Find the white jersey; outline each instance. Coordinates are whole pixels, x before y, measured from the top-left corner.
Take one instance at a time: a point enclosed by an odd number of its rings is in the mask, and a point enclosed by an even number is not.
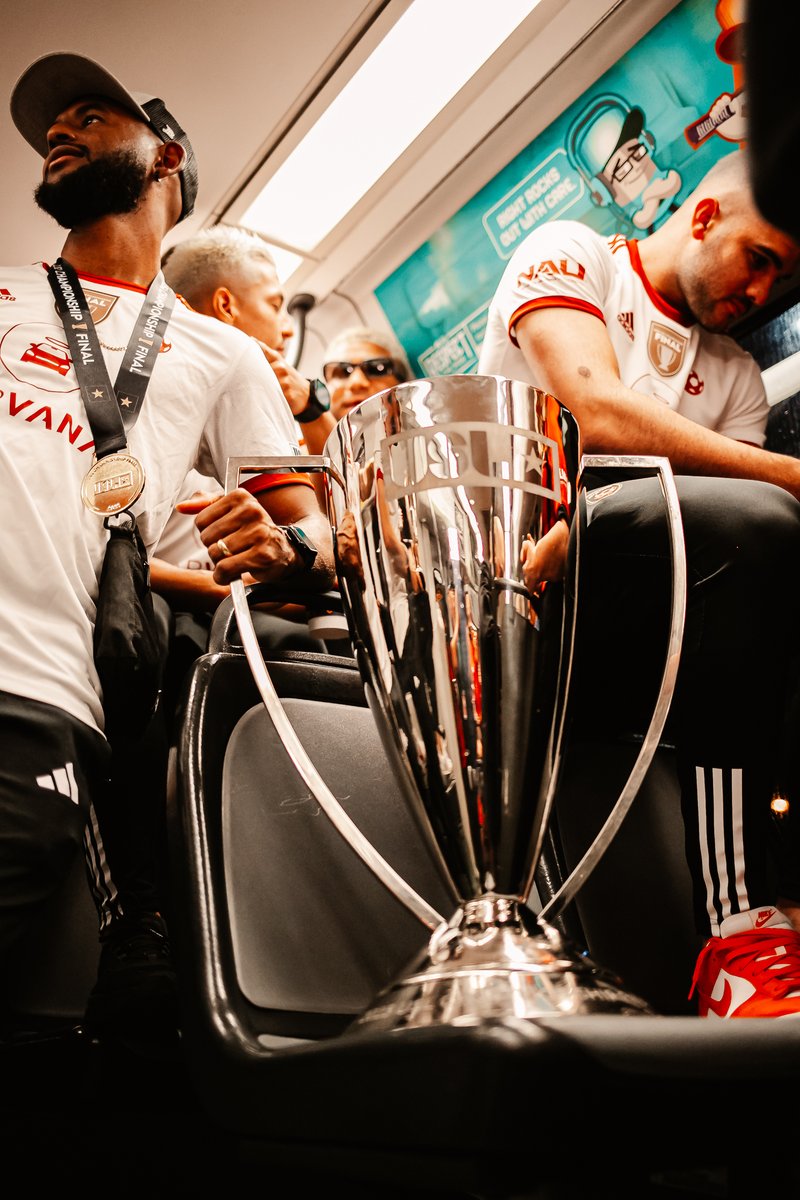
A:
[[[107,536],[101,518],[86,509],[81,500],[81,482],[93,461],[93,440],[63,329],[42,263],[26,268],[0,269],[0,464],[4,500],[3,509],[0,626],[0,690],[55,705],[95,728],[104,728],[92,643],[98,585]],[[127,438],[130,451],[144,466],[147,484],[134,509],[147,550],[152,553],[190,468],[223,481],[229,456],[298,456],[294,420],[273,373],[256,343],[239,331],[176,302],[138,419]],[[114,382],[146,291],[116,280],[80,276],[93,314],[110,378]]]
[[[477,370],[479,374],[499,375],[539,386],[514,337],[514,324],[527,313],[544,306],[571,307],[603,319],[616,356],[622,382],[631,389],[648,394],[689,419],[729,437],[764,446],[768,408],[762,377],[755,360],[729,337],[708,332],[696,323],[686,325],[678,312],[655,291],[643,272],[636,243],[618,235],[606,239],[579,222],[555,221],[536,230],[522,244],[509,261],[492,302]]]
[[[202,540],[193,516],[173,510],[152,555],[183,569],[214,570],[214,565]],[[223,490],[217,480],[193,470],[189,473],[175,503],[190,499],[197,492],[221,494]]]

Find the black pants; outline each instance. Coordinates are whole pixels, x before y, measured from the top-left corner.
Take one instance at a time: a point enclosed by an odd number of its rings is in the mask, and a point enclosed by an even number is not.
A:
[[[64,882],[77,852],[83,850],[89,883],[98,913],[98,932],[102,938],[117,917],[134,917],[141,912],[164,911],[166,891],[166,862],[164,826],[164,803],[167,745],[156,721],[145,736],[128,745],[118,742],[112,750],[103,736],[57,707],[0,692],[0,955],[21,938],[42,904]]]
[[[18,940],[41,905],[63,882],[83,841],[85,831],[91,835],[93,804],[109,786],[110,750],[103,736],[58,708],[0,692],[0,955]],[[98,872],[98,887],[113,890],[113,884],[104,880],[105,862],[102,846],[95,841],[88,855]]]
[[[687,615],[677,686],[668,725],[678,756],[687,857],[694,883],[695,920],[700,934],[717,934],[724,917],[774,903],[776,896],[800,898],[800,841],[789,822],[777,838],[769,804],[775,786],[785,782],[798,810],[800,803],[791,751],[795,741],[800,637],[796,608],[800,575],[800,505],[784,490],[761,482],[681,477],[676,480],[686,539],[688,580]],[[670,557],[664,503],[657,480],[628,481],[604,493],[587,493],[588,526],[579,548],[579,600],[574,688],[576,720],[608,733],[643,732],[651,716],[663,668],[670,595]]]

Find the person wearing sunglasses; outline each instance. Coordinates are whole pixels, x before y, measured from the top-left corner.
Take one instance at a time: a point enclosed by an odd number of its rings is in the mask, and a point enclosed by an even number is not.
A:
[[[287,397],[301,432],[303,444],[309,455],[322,454],[328,437],[339,420],[358,404],[381,391],[411,379],[413,375],[407,356],[395,336],[384,330],[359,326],[349,328],[337,335],[326,347],[320,379],[314,381],[306,403],[301,409]]]

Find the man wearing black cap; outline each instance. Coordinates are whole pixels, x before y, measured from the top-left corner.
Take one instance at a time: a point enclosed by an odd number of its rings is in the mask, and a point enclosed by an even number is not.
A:
[[[57,52],[37,60],[20,78],[11,97],[11,113],[16,126],[25,139],[45,159],[52,149],[49,132],[53,119],[66,110],[78,99],[101,98],[133,116],[146,125],[164,145],[164,154],[178,174],[181,197],[180,221],[190,215],[194,208],[198,183],[197,167],[189,138],[159,98],[130,92],[113,76],[99,65],[81,56]],[[108,212],[125,211],[118,205],[126,203],[120,196],[105,193],[97,208],[109,205]],[[82,210],[66,227],[92,219],[92,213]],[[96,160],[94,177],[99,184],[105,178]],[[116,156],[124,159],[127,153],[121,149]],[[45,180],[44,189],[54,186]],[[97,216],[107,215],[99,210]],[[60,225],[65,223],[56,215]]]
[[[164,926],[147,871],[130,862],[119,798],[108,795],[109,747],[104,735],[102,696],[92,651],[98,584],[108,538],[102,513],[128,509],[134,514],[148,551],[154,546],[190,468],[224,481],[228,457],[299,455],[293,419],[272,371],[254,340],[177,302],[160,273],[161,239],[193,208],[198,178],[190,141],[160,99],[133,94],[99,65],[76,54],[50,54],[31,65],[13,89],[10,112],[19,130],[44,161],[36,202],[69,231],[58,263],[0,270],[4,302],[0,328],[0,465],[4,505],[0,687],[0,955],[23,934],[27,921],[61,881],[85,832],[104,945],[92,1006],[94,1018],[158,1019],[173,987]],[[297,574],[300,587],[327,587],[333,570],[329,531],[308,476],[289,474],[286,485],[263,492],[263,504],[244,488],[221,496],[196,516],[219,583],[227,584],[247,572],[264,581]],[[96,432],[105,420],[123,429],[124,455],[104,454]],[[113,489],[123,489],[111,508],[103,506]],[[126,470],[108,469],[117,457]]]

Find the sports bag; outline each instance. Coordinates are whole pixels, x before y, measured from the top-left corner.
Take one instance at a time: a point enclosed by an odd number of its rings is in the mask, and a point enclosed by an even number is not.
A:
[[[101,685],[106,735],[111,742],[119,737],[134,738],[142,734],[155,710],[161,686],[165,651],[149,585],[149,566],[146,550],[132,512],[126,511],[104,520],[109,534],[100,580],[94,635],[94,659]]]

